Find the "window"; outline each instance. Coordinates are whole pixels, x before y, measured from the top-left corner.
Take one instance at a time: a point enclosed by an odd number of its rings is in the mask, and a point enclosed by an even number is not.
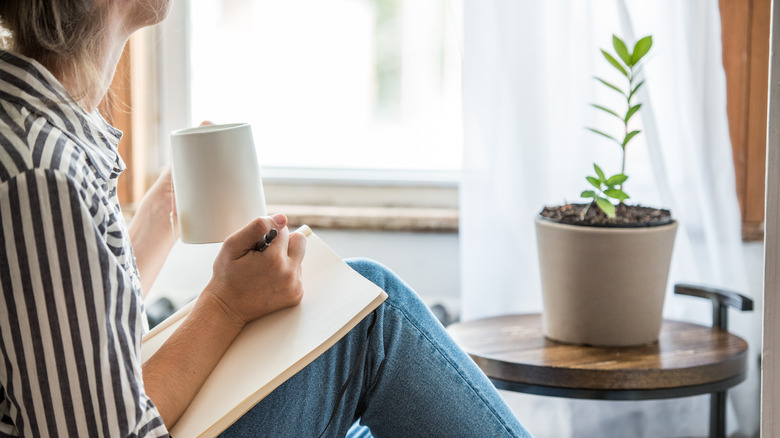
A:
[[[264,0],[200,0],[196,2],[179,1],[163,27],[138,33],[132,40],[133,62],[120,64],[118,82],[132,75],[132,101],[120,88],[114,92],[133,107],[133,127],[140,118],[144,126],[133,130],[132,145],[123,140],[123,155],[131,168],[146,167],[151,171],[134,173],[123,198],[134,203],[168,154],[165,147],[147,150],[147,145],[166,145],[169,131],[203,119],[222,121],[245,120],[253,122],[265,179],[284,185],[285,197],[300,196],[299,186],[310,188],[329,184],[329,195],[306,190],[308,199],[283,201],[302,204],[314,199],[333,199],[348,191],[351,203],[359,191],[361,202],[379,205],[404,205],[420,198],[416,206],[457,207],[457,178],[461,154],[460,95],[461,0],[294,0],[283,2]],[[769,16],[769,0],[720,0],[725,68],[728,85],[728,111],[745,240],[760,240],[763,235]],[[376,186],[404,186],[403,194],[389,189],[377,196]],[[243,70],[227,69],[238,58],[246,58]],[[420,185],[434,188],[425,197],[413,188]],[[153,65],[150,49],[157,49],[159,65]],[[368,191],[357,190],[360,185],[372,186]],[[122,120],[122,107],[114,118]]]
[[[167,24],[163,51],[190,67],[184,72],[186,100],[169,101],[164,112],[186,114],[177,121],[188,125],[205,119],[222,122],[249,121],[252,125],[260,162],[267,174],[286,178],[297,175],[319,178],[335,169],[336,179],[378,179],[456,181],[462,150],[459,20],[459,0],[298,0],[281,2],[268,0],[200,0],[196,2],[181,2]],[[163,73],[163,88],[182,87],[180,75]],[[170,34],[181,24],[187,29],[183,47]],[[168,65],[177,62],[166,55]]]

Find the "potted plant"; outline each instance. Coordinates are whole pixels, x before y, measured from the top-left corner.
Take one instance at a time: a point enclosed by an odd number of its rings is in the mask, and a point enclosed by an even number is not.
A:
[[[611,175],[594,163],[595,175],[585,177],[589,187],[580,194],[590,202],[545,207],[536,220],[537,241],[542,282],[544,331],[548,338],[568,343],[603,346],[627,346],[651,343],[657,340],[661,329],[663,304],[677,222],[672,219],[669,210],[625,204],[629,197],[626,191],[627,174],[625,156],[626,148],[641,132],[630,128],[641,107],[641,103],[635,103],[637,92],[645,83],[636,79],[644,58],[652,46],[652,36],[641,38],[630,51],[621,38],[613,36],[614,55],[601,49],[604,59],[622,76],[623,87],[596,77],[601,84],[624,96],[626,107],[618,111],[593,103],[595,108],[620,120],[620,135],[613,135],[599,129],[587,128],[592,132],[619,145],[623,158],[620,171]]]

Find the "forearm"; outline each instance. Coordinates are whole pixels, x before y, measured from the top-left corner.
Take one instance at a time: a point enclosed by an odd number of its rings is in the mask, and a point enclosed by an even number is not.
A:
[[[163,221],[141,203],[129,227],[129,232],[142,284],[144,295],[149,291],[175,242],[169,221]]]
[[[165,181],[158,181],[149,191],[140,204],[129,226],[129,233],[141,278],[144,294],[148,293],[177,238],[171,224],[171,212],[175,210],[172,193]]]
[[[201,295],[187,318],[165,343],[143,366],[143,377],[146,393],[153,401],[168,429],[175,425],[217,363],[243,327],[226,309],[209,291],[208,287]]]
[[[166,342],[143,366],[143,376],[146,392],[157,407],[167,427],[171,427],[176,423],[206,379],[245,324],[277,310],[299,304],[303,296],[301,277],[301,263],[305,253],[306,237],[297,232],[290,236],[286,226],[287,220],[282,214],[269,218],[258,218],[226,239],[214,263],[214,275],[185,320]],[[261,252],[253,249],[257,243],[274,226],[278,231],[278,236],[266,250]]]

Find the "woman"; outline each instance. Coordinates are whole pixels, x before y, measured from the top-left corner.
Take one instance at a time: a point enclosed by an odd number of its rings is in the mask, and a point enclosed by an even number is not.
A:
[[[0,21],[5,29],[4,51],[0,51],[0,406],[0,436],[166,436],[228,346],[246,323],[277,309],[297,304],[301,299],[300,266],[305,250],[305,237],[288,231],[284,215],[258,218],[226,240],[214,264],[213,278],[201,293],[190,316],[158,353],[141,366],[139,355],[143,326],[142,291],[149,288],[173,244],[169,220],[173,200],[167,172],[147,193],[129,229],[123,221],[116,195],[116,178],[125,167],[116,150],[121,134],[99,117],[96,108],[106,92],[125,43],[135,30],[161,21],[170,6],[163,0],[4,0],[0,5]],[[225,432],[225,436],[341,436],[368,432],[351,426],[358,420],[378,436],[528,436],[485,377],[452,341],[412,291],[388,270],[367,260],[353,260],[350,266],[386,290],[390,298],[335,346],[268,396]],[[271,227],[281,231],[267,251],[253,251],[254,246]]]

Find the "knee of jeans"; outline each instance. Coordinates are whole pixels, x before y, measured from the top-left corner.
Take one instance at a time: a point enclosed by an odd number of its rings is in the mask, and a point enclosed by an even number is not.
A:
[[[389,269],[380,263],[374,260],[366,258],[349,258],[344,261],[354,270],[364,277],[368,279],[381,288],[385,289],[385,286],[387,277],[393,275]]]
[[[398,276],[391,270],[380,263],[370,259],[364,258],[351,258],[345,260],[347,264],[360,274],[384,290],[388,295],[388,301],[398,304],[411,300],[418,300],[419,298],[413,290]]]

